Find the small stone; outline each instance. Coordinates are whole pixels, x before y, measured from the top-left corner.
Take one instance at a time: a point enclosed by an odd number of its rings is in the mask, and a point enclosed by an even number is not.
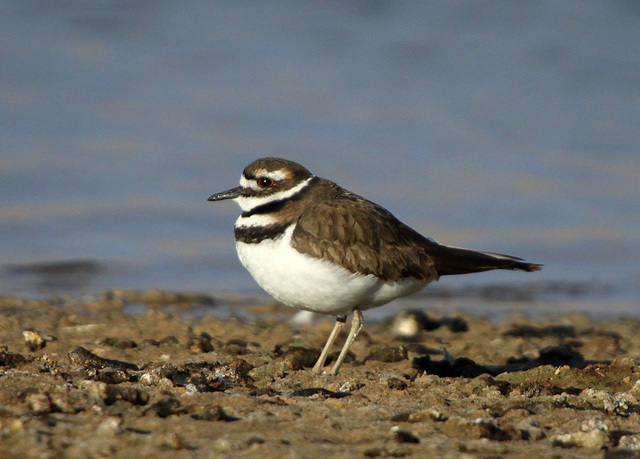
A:
[[[288,365],[291,370],[296,371],[311,367],[315,364],[320,354],[319,349],[296,346],[286,346],[276,345],[273,352],[275,358],[282,358]]]
[[[253,370],[254,366],[248,362],[237,357],[236,359],[226,366],[220,366],[216,368],[215,372],[218,377],[226,377],[237,383],[245,383],[251,379],[249,373]]]
[[[625,450],[640,451],[640,434],[636,434],[634,435],[625,435],[619,438],[618,448]]]
[[[405,412],[401,412],[391,416],[390,420],[393,422],[408,422],[411,417],[412,417],[413,413],[411,411],[407,411]]]
[[[47,394],[39,393],[32,393],[27,396],[26,399],[28,405],[31,410],[37,413],[41,414],[52,413],[53,409],[51,401]]]
[[[560,344],[562,345],[547,347],[539,351],[538,363],[541,365],[551,365],[556,366],[584,364],[584,356],[567,344]]]
[[[125,401],[135,405],[146,405],[150,399],[149,394],[134,387],[126,386],[107,385],[107,397],[104,402],[109,406],[119,400]]]
[[[99,400],[103,402],[107,399],[108,395],[107,384],[103,382],[86,380],[82,380],[78,385],[79,389],[87,393],[91,397],[95,399]]]
[[[381,378],[382,381],[386,380],[387,385],[390,389],[397,390],[404,390],[408,387],[407,383],[403,381],[397,377],[393,376],[389,376],[391,377],[385,377]]]
[[[439,410],[435,408],[431,408],[427,410],[427,415],[432,419],[435,421],[439,421],[442,422],[447,420],[449,418],[446,414]]]
[[[144,385],[149,386],[156,386],[162,389],[170,389],[174,387],[173,382],[168,378],[155,373],[145,373],[140,376],[139,382]]]
[[[121,431],[121,427],[123,422],[122,418],[116,417],[109,417],[99,424],[95,432],[102,436],[113,436],[117,434]]]
[[[389,440],[399,443],[420,443],[420,439],[416,435],[409,431],[403,429],[398,426],[393,426],[390,431]]]
[[[608,432],[612,427],[611,421],[592,418],[583,422],[580,427],[580,431],[585,432],[589,432],[595,429],[600,430],[604,432]]]
[[[189,449],[189,447],[177,433],[171,432],[173,433],[167,433],[159,434],[154,437],[154,443],[158,446],[174,450]]]
[[[629,391],[629,393],[637,397],[640,397],[640,379],[636,381],[633,386]]]
[[[460,317],[453,317],[455,318],[446,319],[442,322],[448,327],[450,331],[455,333],[466,332],[470,329],[466,320]]]
[[[432,330],[439,327],[438,323],[430,319],[424,311],[418,310],[406,310],[399,313],[394,320],[392,326],[391,330],[394,335],[406,338],[412,338],[419,334],[422,330]]]
[[[262,444],[266,443],[266,439],[263,437],[259,435],[252,435],[246,439],[246,443],[248,447],[249,446],[257,444]]]
[[[20,418],[14,418],[8,420],[4,423],[5,429],[9,432],[15,433],[19,432],[23,432],[25,429],[25,425],[24,421]]]
[[[155,403],[145,410],[143,414],[151,413],[155,414],[160,417],[163,418],[176,414],[180,414],[184,413],[184,409],[181,404],[179,400],[170,396],[168,396]]]
[[[140,342],[138,346],[139,348],[143,349],[147,347],[151,347],[151,346],[155,347],[159,346],[159,342],[158,341],[154,339],[147,338],[140,341]]]
[[[55,412],[59,412],[63,413],[74,414],[77,412],[76,408],[73,403],[72,399],[70,399],[69,392],[65,391],[54,391],[48,394],[50,400],[52,405],[52,410]]]
[[[474,439],[480,439],[484,438],[495,441],[500,441],[509,440],[511,436],[508,432],[501,428],[496,420],[492,418],[479,418],[471,421],[457,416],[452,416],[445,421],[443,428],[445,431],[456,437]]]
[[[403,346],[385,346],[375,345],[370,348],[369,355],[365,359],[365,361],[371,360],[385,362],[389,363],[394,362],[402,361],[407,359],[407,349]]]
[[[98,344],[114,347],[118,349],[128,349],[135,348],[138,346],[136,342],[132,340],[128,339],[123,339],[107,337]]]
[[[317,387],[315,388],[308,388],[295,390],[291,394],[292,397],[310,397],[323,399],[330,398],[334,398],[341,399],[349,395],[345,393],[335,392],[321,387]]]
[[[110,368],[121,370],[130,370],[137,371],[140,369],[135,365],[130,363],[117,360],[102,358],[80,346],[77,346],[69,350],[68,354],[70,361],[74,364],[83,366],[83,367],[95,369]]]
[[[35,331],[31,330],[23,330],[23,337],[28,348],[32,351],[43,349],[46,345],[46,341],[44,337],[39,333]]]
[[[230,416],[224,411],[222,407],[218,406],[212,407],[205,407],[199,412],[191,415],[192,419],[207,421],[233,421],[237,419],[235,416]]]
[[[149,400],[149,394],[134,387],[122,387],[98,381],[94,381],[84,380],[79,384],[79,388],[84,391],[90,396],[102,402],[107,405],[111,405],[119,400],[126,401],[135,405],[146,405]]]
[[[344,382],[338,389],[339,392],[346,393],[350,393],[363,387],[365,385],[357,381],[351,380],[348,381]]]
[[[551,437],[551,442],[553,446],[558,446],[566,448],[576,447],[580,447],[601,449],[606,446],[609,439],[607,433],[597,428],[587,432],[579,431],[571,434],[557,435]]]
[[[215,349],[211,341],[211,337],[205,333],[202,333],[200,337],[190,339],[188,343],[187,342],[187,346],[192,352],[201,353],[206,353],[211,352]]]
[[[12,353],[4,349],[0,349],[0,367],[4,366],[11,367],[16,367],[23,363],[27,362],[29,360],[20,354]]]
[[[176,337],[172,336],[168,336],[166,337],[161,339],[158,343],[159,346],[164,347],[179,347],[180,345],[179,341]]]
[[[104,382],[108,384],[118,384],[130,381],[131,378],[127,371],[121,370],[115,370],[110,368],[106,368],[97,371],[95,379]]]
[[[539,422],[532,418],[528,418],[523,420],[514,426],[516,431],[520,432],[521,438],[523,440],[538,440],[542,439],[546,437],[544,430],[539,426]]]

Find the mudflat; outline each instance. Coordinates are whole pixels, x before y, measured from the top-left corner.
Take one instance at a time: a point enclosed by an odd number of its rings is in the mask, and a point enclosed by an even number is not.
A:
[[[95,457],[462,457],[602,457],[603,450],[621,458],[640,453],[640,371],[635,359],[640,359],[640,320],[596,321],[582,315],[535,320],[519,317],[496,323],[472,316],[435,317],[420,311],[407,311],[389,320],[367,324],[352,347],[352,355],[337,376],[317,375],[310,371],[332,326],[331,320],[295,326],[284,320],[276,304],[254,309],[251,320],[219,319],[210,314],[194,318],[187,312],[197,306],[215,308],[215,299],[202,296],[161,292],[108,292],[96,298],[68,298],[37,301],[10,297],[0,298],[0,457],[76,458]],[[126,313],[130,304],[138,305],[136,314]]]

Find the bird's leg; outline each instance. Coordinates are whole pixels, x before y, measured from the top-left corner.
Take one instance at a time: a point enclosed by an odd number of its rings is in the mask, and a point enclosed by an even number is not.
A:
[[[324,365],[330,350],[335,340],[340,332],[344,326],[346,322],[346,316],[337,316],[335,325],[321,353],[321,354],[313,368],[314,372],[319,374],[322,373]]]
[[[350,332],[342,349],[329,374],[336,375],[351,346],[363,325],[363,318],[362,314],[358,309],[354,309],[353,314],[352,322]]]

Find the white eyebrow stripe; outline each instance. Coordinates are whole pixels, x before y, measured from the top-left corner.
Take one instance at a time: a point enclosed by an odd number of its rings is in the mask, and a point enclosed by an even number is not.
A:
[[[257,177],[263,177],[263,176],[271,178],[275,180],[276,181],[280,181],[285,179],[289,177],[283,172],[280,170],[276,170],[278,171],[258,171]]]
[[[281,181],[289,177],[281,171],[273,171],[259,170],[255,172],[257,177],[267,177],[272,179],[275,181]],[[245,177],[243,173],[241,175],[239,183],[242,187],[250,188],[256,190],[261,190],[261,188],[257,185],[256,180],[250,180]]]
[[[234,199],[244,212],[250,211],[256,207],[276,201],[285,200],[295,195],[307,186],[314,177],[313,175],[291,189],[278,192],[268,196],[256,196],[250,197],[240,196]]]

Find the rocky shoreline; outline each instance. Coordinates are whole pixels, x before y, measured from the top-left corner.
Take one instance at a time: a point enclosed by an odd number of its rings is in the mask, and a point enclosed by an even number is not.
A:
[[[276,304],[257,308],[252,320],[220,319],[210,316],[185,319],[179,312],[215,302],[212,297],[155,292],[108,292],[96,299],[28,300],[9,297],[0,298],[0,457],[236,457],[515,457],[637,457],[640,452],[640,371],[635,360],[640,359],[640,320],[596,321],[580,315],[541,320],[511,319],[496,324],[471,316],[434,317],[419,311],[407,311],[390,320],[368,324],[352,347],[353,355],[335,378],[309,372],[333,323],[324,319],[312,325],[292,326],[282,319]],[[133,303],[145,306],[142,314],[125,314],[126,306]]]

